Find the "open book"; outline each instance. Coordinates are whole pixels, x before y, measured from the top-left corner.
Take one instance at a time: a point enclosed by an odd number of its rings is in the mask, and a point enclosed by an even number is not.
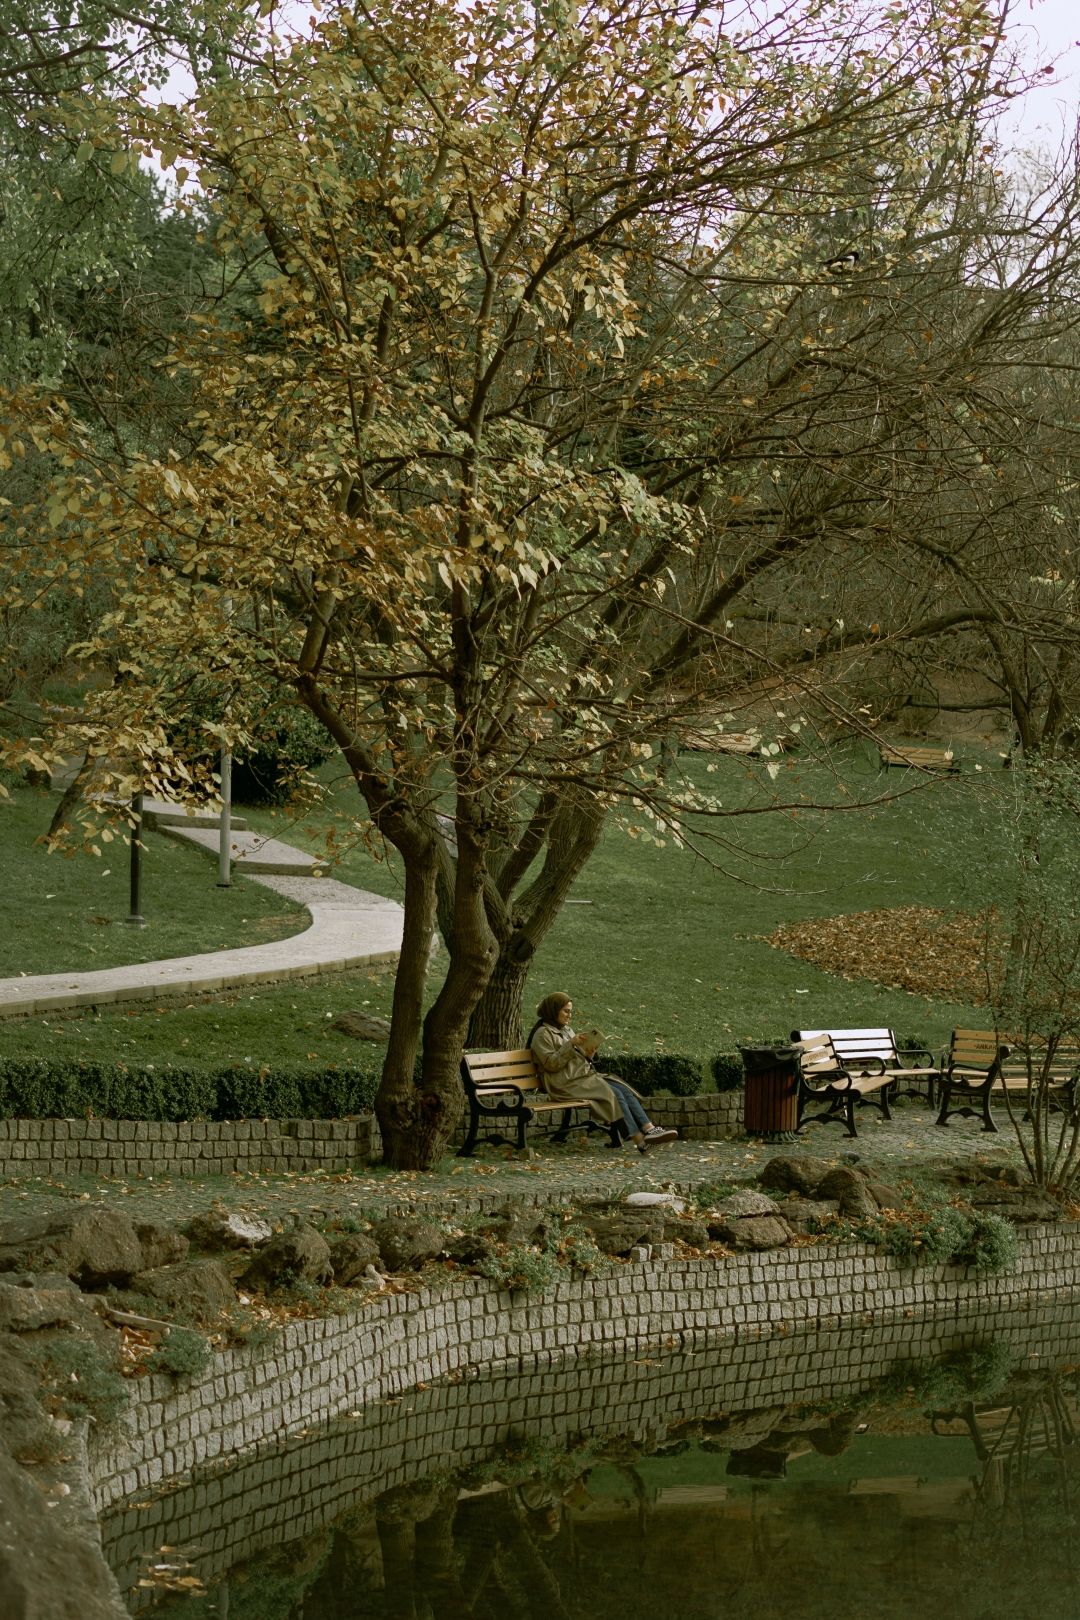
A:
[[[597,1028],[577,1032],[579,1047],[585,1057],[591,1059],[599,1050],[603,1041],[603,1035]]]

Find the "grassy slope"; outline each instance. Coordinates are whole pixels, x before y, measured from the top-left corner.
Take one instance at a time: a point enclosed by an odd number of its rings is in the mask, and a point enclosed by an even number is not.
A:
[[[529,984],[527,1008],[554,987],[572,991],[583,1022],[597,1022],[610,1038],[609,1051],[665,1049],[706,1057],[739,1041],[783,1034],[795,1025],[892,1025],[902,1035],[919,1034],[937,1045],[955,1023],[978,1023],[980,1015],[968,1006],[939,1002],[822,972],[767,946],[761,938],[780,922],[909,904],[949,905],[963,902],[965,869],[980,839],[987,799],[1003,778],[969,772],[868,812],[825,817],[805,807],[794,817],[749,817],[727,826],[755,847],[761,859],[726,855],[726,873],[685,852],[655,848],[613,827],[579,881],[570,904],[540,952]],[[345,1005],[387,1014],[393,978],[361,972],[228,996],[190,1007],[142,1009],[96,1017],[0,1024],[0,1053],[74,1050],[101,1057],[315,1061],[375,1055],[377,1049],[329,1030],[328,1019]],[[298,845],[317,842],[332,824],[340,850],[336,876],[400,899],[400,863],[375,863],[349,827],[359,801],[348,784],[333,788],[317,815],[249,814],[249,820]],[[791,801],[840,800],[906,785],[902,772],[880,777],[856,751],[849,762],[845,794],[822,767],[793,756],[778,783]],[[763,801],[763,768],[727,759],[712,776],[702,756],[683,756],[680,765],[690,778],[718,789],[727,804],[752,806]]]
[[[52,972],[85,971],[276,940],[306,928],[307,912],[262,886],[241,880],[228,890],[216,888],[216,868],[202,853],[159,834],[148,834],[142,865],[142,910],[148,925],[142,928],[126,924],[129,907],[129,851],[119,838],[102,846],[102,857],[49,855],[36,840],[46,831],[56,802],[55,794],[26,789],[0,802],[0,849],[5,877],[0,890],[0,977]]]

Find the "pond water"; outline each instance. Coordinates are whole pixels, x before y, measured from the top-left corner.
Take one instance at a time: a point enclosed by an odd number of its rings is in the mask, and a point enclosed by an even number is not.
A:
[[[1080,1317],[1074,1301],[1053,1301],[1038,1311],[989,1313],[976,1320],[902,1321],[808,1335],[789,1333],[738,1345],[727,1340],[647,1355],[530,1363],[410,1392],[332,1426],[114,1508],[103,1521],[104,1546],[133,1614],[205,1620],[683,1620],[913,1620],[946,1607],[950,1620],[1072,1620],[1080,1616]]]

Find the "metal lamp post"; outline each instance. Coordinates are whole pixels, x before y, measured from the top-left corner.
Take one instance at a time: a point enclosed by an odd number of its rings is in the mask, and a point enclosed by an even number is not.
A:
[[[130,893],[128,923],[137,926],[146,926],[146,919],[141,913],[141,842],[143,822],[143,793],[141,789],[133,797],[131,807],[134,820],[130,838]]]

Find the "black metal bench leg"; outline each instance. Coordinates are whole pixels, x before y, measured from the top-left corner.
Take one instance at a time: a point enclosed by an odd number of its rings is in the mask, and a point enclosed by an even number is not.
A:
[[[940,1084],[939,1095],[940,1103],[938,1115],[935,1123],[939,1126],[945,1126],[948,1122],[952,1087],[948,1081],[942,1080]]]
[[[553,1142],[563,1144],[567,1142],[572,1122],[572,1109],[568,1108],[563,1110],[559,1127],[549,1138]]]
[[[886,1120],[891,1121],[892,1117],[889,1105],[889,1087],[883,1087],[879,1094],[879,1106],[882,1116]]]
[[[518,1113],[516,1146],[519,1151],[524,1151],[527,1146],[527,1128],[529,1117],[528,1111],[524,1108]]]
[[[457,1156],[462,1157],[472,1156],[477,1143],[479,1124],[479,1109],[473,1101],[470,1105],[470,1117],[468,1131],[465,1142],[459,1150]]]
[[[845,1099],[844,1111],[844,1115],[847,1128],[846,1134],[851,1138],[857,1138],[857,1133],[854,1116],[854,1097],[850,1095]]]
[[[992,1115],[991,1110],[990,1087],[988,1086],[984,1092],[983,1101],[983,1131],[997,1133],[997,1127]]]

